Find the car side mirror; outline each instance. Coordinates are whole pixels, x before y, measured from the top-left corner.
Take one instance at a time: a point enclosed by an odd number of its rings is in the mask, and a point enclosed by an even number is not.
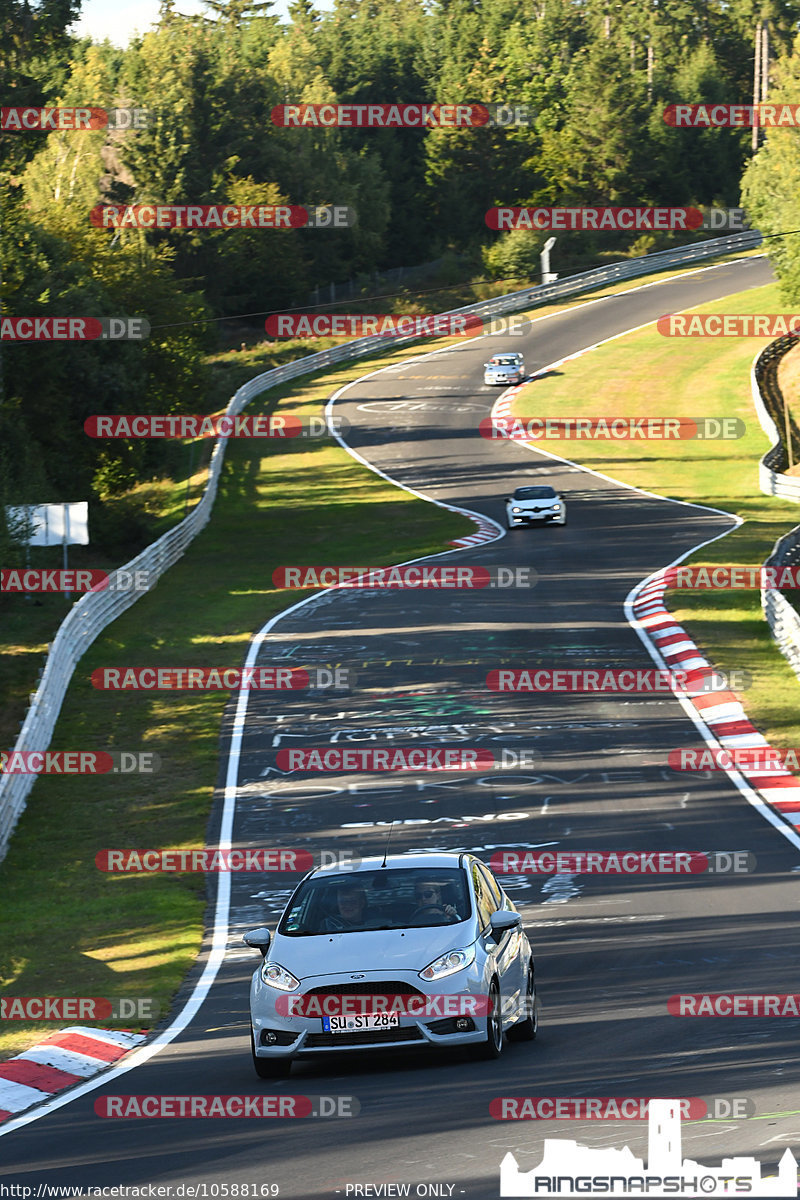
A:
[[[243,942],[252,948],[259,950],[263,957],[266,957],[271,939],[270,931],[265,927],[261,927],[247,932],[243,936]]]
[[[490,916],[490,928],[495,941],[500,941],[505,933],[513,929],[522,929],[522,919],[520,913],[507,910],[498,910]]]

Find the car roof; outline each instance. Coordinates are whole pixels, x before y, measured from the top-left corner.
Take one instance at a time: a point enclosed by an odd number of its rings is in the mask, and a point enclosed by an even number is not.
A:
[[[386,859],[386,869],[395,868],[430,868],[434,870],[442,868],[459,868],[463,859],[471,857],[464,852],[456,853],[416,853],[397,855],[389,855]],[[361,872],[372,872],[382,867],[384,860],[382,855],[370,858],[362,859],[358,865],[342,864],[333,864],[315,869],[309,877],[317,878],[341,876],[351,877]]]

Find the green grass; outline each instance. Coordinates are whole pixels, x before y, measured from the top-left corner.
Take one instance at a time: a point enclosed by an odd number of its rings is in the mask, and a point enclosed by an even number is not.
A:
[[[686,560],[690,564],[762,564],[778,538],[798,523],[798,505],[761,494],[758,484],[758,461],[770,446],[755,417],[750,391],[750,365],[764,341],[727,338],[667,338],[652,325],[562,365],[553,376],[537,379],[517,395],[514,413],[522,417],[635,416],[673,417],[728,416],[741,418],[746,424],[746,436],[734,441],[537,441],[536,445],[632,485],[672,498],[696,501],[740,515],[745,524]],[[669,591],[667,605],[712,662],[725,669],[740,668],[752,673],[753,683],[743,698],[748,714],[767,739],[783,747],[800,745],[800,684],[774,642],[761,612],[759,591]],[[776,285],[770,285],[691,310],[744,313],[781,311]],[[670,562],[673,550],[664,545],[664,563]]]

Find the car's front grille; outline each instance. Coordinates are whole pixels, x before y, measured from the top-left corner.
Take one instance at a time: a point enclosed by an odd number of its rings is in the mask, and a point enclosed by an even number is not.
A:
[[[422,1041],[424,1037],[416,1027],[392,1027],[392,1028],[342,1033],[315,1033],[308,1036],[303,1048],[341,1047],[341,1048],[382,1043],[396,1043]]]
[[[369,982],[335,983],[316,987],[305,993],[306,996],[338,995],[367,995],[371,996],[416,995],[422,996],[426,994],[407,982],[390,980],[381,980]]]

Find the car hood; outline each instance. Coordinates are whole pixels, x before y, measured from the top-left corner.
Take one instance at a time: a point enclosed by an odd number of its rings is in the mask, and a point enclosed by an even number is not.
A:
[[[560,502],[560,497],[556,496],[551,498],[541,499],[511,500],[509,503],[515,507],[536,509],[551,507]]]
[[[468,946],[475,940],[474,920],[468,920],[458,924],[424,929],[386,930],[340,933],[330,933],[298,938],[275,934],[268,957],[292,972],[302,981],[311,977],[338,974],[408,971],[418,972],[447,951]]]

